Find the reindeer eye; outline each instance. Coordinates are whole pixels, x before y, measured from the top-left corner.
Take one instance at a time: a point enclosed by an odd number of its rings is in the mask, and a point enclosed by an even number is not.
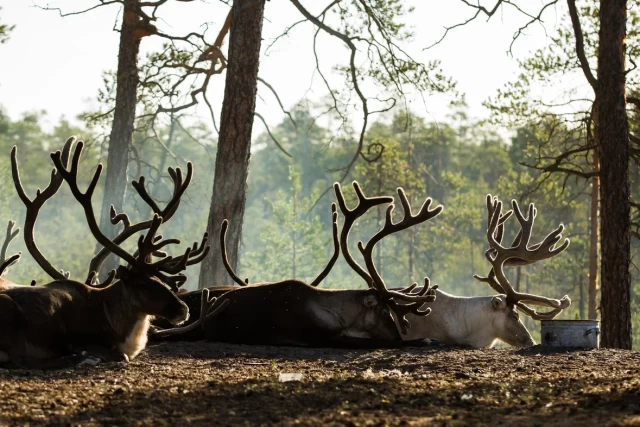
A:
[[[382,314],[385,315],[389,315],[390,313],[389,309],[387,308],[383,308],[382,310]]]
[[[519,316],[518,312],[514,311],[511,313],[511,317],[515,319],[515,320],[519,320]]]

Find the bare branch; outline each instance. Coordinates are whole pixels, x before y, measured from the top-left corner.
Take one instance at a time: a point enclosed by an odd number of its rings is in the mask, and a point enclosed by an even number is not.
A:
[[[60,17],[64,17],[83,14],[99,8],[105,6],[113,4],[124,4],[123,0],[98,0],[100,4],[97,4],[86,9],[72,12],[63,13],[61,8],[52,8],[47,6],[45,7],[37,5],[33,5],[37,8],[47,11],[57,11]]]
[[[584,49],[584,38],[575,2],[575,0],[567,0],[567,2],[574,32],[576,47],[576,54],[579,60],[580,65],[587,80],[595,92],[597,86],[597,80],[594,76],[589,65]]]
[[[285,109],[278,94],[271,84],[270,84],[260,77],[256,79],[263,84],[272,92],[276,99],[281,109],[288,117],[296,130],[297,130],[297,125],[290,112]]]
[[[270,129],[262,115],[256,112],[254,112],[254,116],[255,116],[261,120],[265,127],[267,131],[267,132],[271,139],[282,152],[287,156],[291,158],[292,158],[291,154],[285,149],[284,148],[274,136],[271,132]]]

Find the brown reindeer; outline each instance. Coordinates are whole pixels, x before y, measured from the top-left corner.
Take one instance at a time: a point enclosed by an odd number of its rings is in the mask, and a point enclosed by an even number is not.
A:
[[[162,240],[157,233],[164,219],[155,212],[153,219],[142,225],[137,225],[139,230],[148,229],[146,235],[139,238],[137,252],[132,255],[122,249],[115,241],[108,238],[100,231],[90,202],[102,171],[102,165],[99,165],[86,191],[82,193],[77,184],[77,173],[83,146],[81,140],[76,146],[69,171],[67,165],[70,144],[66,144],[64,152],[53,153],[52,158],[56,167],[52,175],[52,183],[58,186],[53,191],[51,186],[40,192],[32,202],[23,191],[18,190],[28,207],[45,203],[44,194],[49,198],[56,193],[61,178],[68,183],[74,196],[83,208],[92,234],[106,249],[128,263],[129,267],[121,266],[110,274],[106,282],[99,284],[95,282],[95,269],[87,279],[91,285],[62,278],[42,286],[16,288],[0,291],[0,361],[9,360],[18,366],[45,368],[64,367],[84,362],[84,350],[105,358],[125,361],[136,356],[145,346],[151,316],[159,316],[179,325],[189,318],[188,308],[174,292],[185,279],[180,273],[189,265],[199,262],[206,252],[205,246],[189,248],[181,256],[172,257],[161,251],[166,245],[179,243],[177,239]],[[183,190],[174,192],[174,197],[166,210],[173,215]],[[127,227],[133,227],[124,213],[112,219],[113,224],[121,221]],[[22,189],[18,174],[14,173],[17,188]],[[37,215],[32,215],[30,219],[32,228]],[[50,274],[61,274],[51,266]],[[152,263],[151,255],[160,259]],[[50,264],[42,257],[41,263]],[[35,242],[30,242],[35,249]]]
[[[368,275],[371,290],[336,290],[316,288],[338,258],[340,245],[346,245],[349,232],[356,219],[375,206],[394,201],[389,197],[366,198],[357,183],[353,183],[360,203],[353,209],[348,209],[337,184],[338,201],[346,220],[339,240],[336,207],[332,206],[334,246],[335,251],[331,261],[320,276],[311,285],[295,280],[258,284],[248,286],[231,268],[226,257],[225,236],[228,225],[226,220],[222,223],[220,243],[224,264],[235,282],[242,287],[219,289],[215,287],[202,290],[198,308],[193,310],[201,312],[198,320],[184,327],[157,331],[153,334],[156,339],[206,338],[211,340],[250,344],[296,345],[309,346],[366,346],[377,347],[401,344],[401,338],[391,312],[397,317],[403,334],[410,325],[404,316],[410,313],[420,316],[428,315],[430,310],[418,310],[423,303],[433,301],[436,287],[430,287],[428,277],[420,292],[413,292],[417,284],[401,290],[389,290],[375,268],[372,257],[373,247],[385,236],[428,220],[439,214],[442,206],[429,210],[431,200],[427,199],[419,213],[414,216],[402,189],[398,190],[405,215],[402,221],[394,224],[392,218],[393,204],[387,211],[387,222],[384,228],[374,235],[366,246],[360,245],[369,274],[362,270],[362,274]],[[183,298],[194,298],[184,294]],[[219,298],[209,298],[213,294]]]

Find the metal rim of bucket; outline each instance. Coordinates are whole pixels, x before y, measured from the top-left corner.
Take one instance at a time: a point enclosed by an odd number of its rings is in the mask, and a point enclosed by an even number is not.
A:
[[[600,320],[593,319],[587,320],[577,320],[567,319],[563,319],[561,320],[541,320],[542,325],[543,324],[547,323],[552,324],[550,323],[557,324],[563,323],[574,324],[578,324],[582,323],[587,324],[600,324]]]

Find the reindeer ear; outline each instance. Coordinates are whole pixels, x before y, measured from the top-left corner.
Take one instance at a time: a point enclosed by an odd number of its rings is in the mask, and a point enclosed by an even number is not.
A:
[[[503,308],[507,305],[506,304],[502,298],[498,296],[494,296],[492,299],[492,305],[495,311]]]
[[[126,280],[126,279],[131,277],[131,272],[126,266],[120,265],[119,265],[116,271],[117,278],[121,280]]]
[[[363,302],[364,306],[368,308],[372,308],[377,306],[378,304],[378,300],[376,296],[374,295],[368,295],[364,297]]]

